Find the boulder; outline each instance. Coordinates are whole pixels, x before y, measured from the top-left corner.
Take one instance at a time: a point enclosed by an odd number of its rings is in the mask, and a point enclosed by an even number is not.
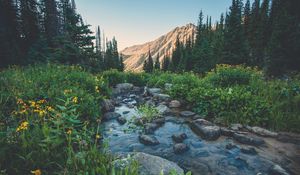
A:
[[[191,117],[192,117],[196,115],[194,112],[188,111],[183,111],[179,113],[181,114],[180,115],[183,117],[188,117],[186,118]]]
[[[156,108],[161,115],[167,115],[171,113],[171,110],[165,105],[160,105],[156,107]]]
[[[154,101],[150,99],[151,100],[146,101],[145,105],[149,106],[153,106],[151,107],[155,106],[155,102]]]
[[[146,145],[155,146],[153,145],[158,145],[159,143],[159,142],[155,136],[144,135],[140,135],[139,137],[139,141],[143,144]]]
[[[113,112],[108,112],[106,113],[105,113],[102,119],[104,120],[102,121],[107,121],[111,120],[116,119],[121,116],[119,113]]]
[[[181,154],[187,151],[189,150],[187,149],[189,149],[187,145],[183,143],[178,143],[173,146],[173,150],[175,154]]]
[[[229,144],[226,144],[225,148],[229,150],[233,149],[238,148],[238,146],[232,143],[227,143]]]
[[[289,175],[289,173],[280,166],[278,165],[273,165],[269,170],[269,174],[272,175]]]
[[[123,111],[122,114],[126,115],[127,114],[131,112],[129,111]]]
[[[128,92],[133,88],[133,84],[127,83],[120,83],[122,84],[117,84],[115,89],[113,90],[117,93],[124,93]]]
[[[239,130],[243,129],[243,125],[239,124],[231,124],[230,129],[235,131],[239,131]]]
[[[152,123],[155,123],[160,126],[164,124],[165,122],[165,118],[161,117],[159,118],[157,118],[152,121]]]
[[[169,96],[171,95],[166,94],[162,94],[161,93],[153,95],[153,98],[158,100],[161,101],[169,101],[171,97]]]
[[[267,137],[277,137],[278,135],[278,133],[270,131],[266,129],[259,127],[251,127],[250,131],[258,135],[259,135]]]
[[[178,143],[182,143],[187,137],[188,136],[184,133],[180,133],[182,134],[176,134],[172,135],[172,138],[174,142]]]
[[[154,134],[155,130],[159,128],[159,125],[155,123],[146,123],[144,126],[145,135],[146,134]]]
[[[173,100],[169,103],[169,107],[172,108],[177,108],[181,107],[181,103],[177,100]]]
[[[120,116],[120,117],[117,118],[117,121],[122,125],[126,123],[127,122],[126,118]]]
[[[243,147],[242,149],[241,147],[241,152],[245,154],[254,155],[258,154],[257,153],[256,149],[252,147]]]
[[[113,100],[109,99],[105,99],[101,102],[102,110],[102,111],[107,112],[113,112],[115,108],[115,105]]]
[[[232,137],[235,132],[234,131],[224,127],[222,127],[220,128],[221,134],[221,135],[229,137]]]
[[[198,129],[199,133],[201,133],[202,137],[207,140],[217,140],[220,136],[220,128],[217,126],[199,126]]]
[[[221,134],[221,130],[220,127],[216,126],[215,126],[210,122],[206,120],[202,119],[198,119],[191,122],[191,126],[194,132],[203,137],[204,139],[209,140],[215,140],[219,138]]]
[[[139,163],[138,175],[156,175],[163,174],[167,175],[173,173],[171,172],[175,171],[179,174],[184,174],[184,171],[175,163],[157,156],[150,155],[145,153],[137,153],[131,157],[131,158]]]
[[[263,139],[255,137],[248,136],[243,134],[234,133],[233,136],[233,138],[237,141],[241,143],[255,146],[259,146],[265,143]]]

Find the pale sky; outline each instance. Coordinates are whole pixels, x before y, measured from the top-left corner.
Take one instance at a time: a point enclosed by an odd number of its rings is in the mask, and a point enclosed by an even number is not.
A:
[[[110,40],[114,35],[118,41],[119,49],[120,51],[126,47],[151,41],[179,26],[183,26],[189,23],[197,24],[198,16],[201,9],[203,10],[204,14],[212,16],[213,21],[218,20],[221,14],[227,10],[230,5],[232,0],[76,0],[77,8],[78,11],[82,16],[85,22],[92,25],[93,32],[98,24]]]

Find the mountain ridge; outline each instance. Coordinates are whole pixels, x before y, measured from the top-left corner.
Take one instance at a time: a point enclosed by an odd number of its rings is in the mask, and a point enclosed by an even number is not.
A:
[[[170,53],[171,55],[173,50],[175,47],[175,43],[178,36],[181,42],[185,42],[185,40],[189,38],[187,37],[192,37],[194,33],[195,35],[196,30],[196,26],[191,23],[187,24],[187,25],[175,28],[169,32],[151,41],[141,44],[134,45],[129,47],[127,47],[123,50],[121,52],[124,58],[125,70],[128,71],[133,71],[138,72],[142,71],[142,67],[145,60],[148,56],[149,49],[150,47],[150,52],[154,60],[156,59],[158,54],[160,55],[159,59],[161,63],[162,61],[165,53]]]

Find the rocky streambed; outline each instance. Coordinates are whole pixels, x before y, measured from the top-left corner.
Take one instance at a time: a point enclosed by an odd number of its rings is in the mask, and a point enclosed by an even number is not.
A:
[[[163,94],[163,90],[156,88],[145,89],[125,83],[126,84],[119,84],[114,91],[114,99],[104,101],[103,106],[106,112],[103,119],[103,139],[108,142],[109,150],[116,155],[132,154],[141,164],[140,174],[159,174],[162,170],[166,175],[174,168],[180,173],[183,171],[191,171],[193,175],[204,175],[208,174],[217,175],[252,175],[262,174],[275,175],[300,174],[300,136],[287,133],[275,133],[259,127],[252,127],[235,124],[229,127],[224,127],[218,126],[204,119],[200,116],[184,108],[179,101],[172,100],[168,94]],[[161,117],[149,123],[142,123],[142,127],[136,124],[140,117],[136,107],[141,104],[146,104],[151,105],[156,108],[161,113]]]

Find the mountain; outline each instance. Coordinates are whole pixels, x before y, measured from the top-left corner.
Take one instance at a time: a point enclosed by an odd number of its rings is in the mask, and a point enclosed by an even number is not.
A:
[[[195,35],[196,30],[196,26],[193,24],[187,24],[186,26],[178,27],[166,34],[153,41],[149,42],[139,45],[137,45],[125,48],[121,53],[123,54],[124,58],[125,70],[135,71],[137,72],[142,70],[143,64],[145,60],[148,56],[149,48],[150,46],[150,51],[152,56],[155,61],[157,57],[158,52],[160,55],[160,62],[162,62],[165,53],[169,53],[171,54],[175,47],[175,43],[178,35],[180,41],[183,42],[189,37],[193,36],[194,33]]]

